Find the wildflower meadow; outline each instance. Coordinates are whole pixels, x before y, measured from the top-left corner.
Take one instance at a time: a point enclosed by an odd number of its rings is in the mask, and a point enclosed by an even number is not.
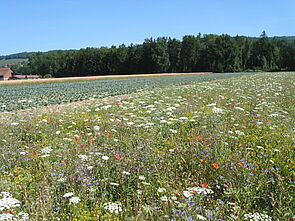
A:
[[[69,96],[80,96],[80,92],[75,95],[75,87],[69,88],[71,93],[36,94],[36,90],[26,90],[29,86],[22,85],[22,96],[18,95],[17,86],[5,86],[6,93],[17,96],[4,101],[0,115],[0,220],[71,220],[75,221],[106,220],[165,220],[169,221],[188,220],[285,220],[294,219],[295,201],[294,197],[295,101],[295,72],[290,72],[237,75],[233,77],[200,82],[198,81],[149,87],[133,85],[136,81],[132,80],[132,91],[127,90],[122,80],[118,80],[112,87],[122,86],[128,93],[118,91],[108,96],[88,92],[92,99],[73,103],[65,103]],[[19,103],[14,98],[30,100],[29,94],[33,94],[30,105],[16,108]],[[33,104],[36,97],[47,105]],[[57,96],[58,102],[47,102]]]

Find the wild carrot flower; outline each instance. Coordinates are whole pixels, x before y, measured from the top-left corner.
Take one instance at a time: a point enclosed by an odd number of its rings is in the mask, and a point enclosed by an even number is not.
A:
[[[105,160],[109,160],[109,157],[107,156],[102,156],[102,159]]]
[[[166,192],[166,189],[164,188],[158,188],[157,192],[158,191],[160,193]]]
[[[75,195],[74,194],[73,192],[69,192],[65,194],[62,196],[65,198]]]
[[[75,204],[79,202],[80,200],[80,198],[78,197],[73,197],[69,199],[69,202]]]
[[[105,203],[104,206],[106,207],[104,207],[105,209],[111,211],[109,212],[119,214],[120,211],[121,213],[122,209],[122,204],[119,202],[114,202],[116,203],[110,202],[109,203]]]
[[[101,129],[100,128],[99,126],[95,126],[93,127],[94,131],[98,131],[97,132]]]

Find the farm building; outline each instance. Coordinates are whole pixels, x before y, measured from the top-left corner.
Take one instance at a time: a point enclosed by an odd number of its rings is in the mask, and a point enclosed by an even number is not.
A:
[[[0,68],[0,80],[7,80],[12,77],[13,77],[14,73],[10,68]]]
[[[11,79],[19,80],[18,79],[20,80],[21,79],[36,79],[40,77],[37,75],[26,75],[14,74]]]
[[[12,80],[29,79],[35,79],[40,77],[37,75],[23,75],[15,73],[11,68],[0,68],[0,80]]]

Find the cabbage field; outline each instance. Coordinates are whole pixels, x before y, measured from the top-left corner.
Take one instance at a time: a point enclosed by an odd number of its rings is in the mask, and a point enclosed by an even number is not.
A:
[[[23,109],[31,107],[37,107],[86,100],[96,98],[100,98],[122,94],[127,94],[149,89],[166,87],[171,86],[183,85],[191,83],[207,81],[219,79],[224,79],[238,76],[249,75],[252,73],[233,73],[231,74],[214,74],[192,75],[161,77],[135,78],[89,81],[67,82],[60,83],[30,84],[10,86],[0,86],[0,112]]]
[[[280,73],[226,74],[117,80],[13,86],[0,87],[2,113],[0,113],[0,220],[67,220],[76,221],[109,220],[113,221],[128,220],[182,221],[213,220],[225,221],[230,220],[294,220],[295,197],[294,199],[295,175],[295,72]],[[56,104],[81,100],[87,101],[59,105]]]

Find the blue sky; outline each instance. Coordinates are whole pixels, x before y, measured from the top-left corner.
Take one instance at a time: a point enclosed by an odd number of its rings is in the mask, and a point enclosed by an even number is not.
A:
[[[174,37],[180,40],[184,35],[191,34],[196,35],[200,32],[204,34],[222,34],[254,36],[259,36],[264,29],[269,36],[278,36],[295,35],[295,0],[186,0],[71,0],[2,0],[0,18],[1,33],[0,38],[0,55],[8,54],[25,51],[46,51],[56,49],[78,49],[84,47],[96,47],[135,43],[140,43],[146,38],[164,36]]]

